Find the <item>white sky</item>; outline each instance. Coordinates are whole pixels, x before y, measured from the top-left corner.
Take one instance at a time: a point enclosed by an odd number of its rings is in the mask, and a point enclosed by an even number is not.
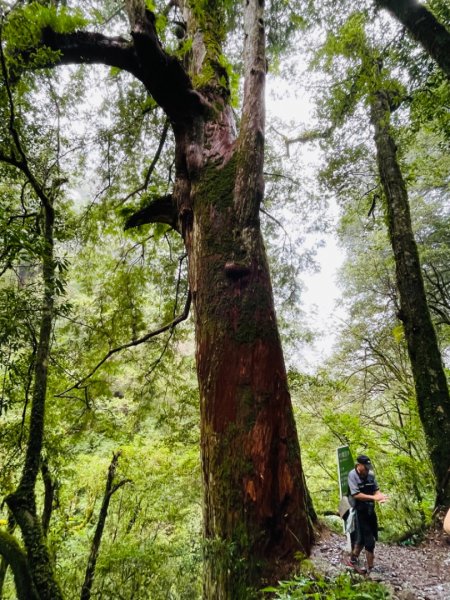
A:
[[[302,301],[302,306],[311,329],[317,333],[317,338],[312,345],[304,347],[302,354],[302,364],[297,365],[301,370],[312,371],[321,364],[323,360],[331,354],[339,326],[346,317],[346,313],[339,301],[340,291],[337,284],[338,270],[342,265],[345,257],[344,251],[339,247],[336,236],[330,233],[318,236],[326,243],[319,249],[316,258],[319,265],[319,271],[315,273],[303,273],[302,279],[306,287],[301,297]],[[267,112],[269,121],[272,114],[288,121],[292,120],[298,123],[297,132],[313,128],[313,113],[314,107],[312,99],[306,90],[294,91],[286,82],[269,76],[267,83]],[[330,217],[336,222],[338,213],[337,206],[332,204],[329,208]],[[308,152],[308,162],[314,161],[314,153],[318,154],[309,143]],[[311,234],[311,242],[318,239],[317,234]],[[307,364],[303,362],[306,358]]]

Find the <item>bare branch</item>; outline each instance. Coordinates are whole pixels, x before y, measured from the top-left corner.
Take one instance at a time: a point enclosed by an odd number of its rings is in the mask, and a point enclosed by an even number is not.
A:
[[[131,480],[126,479],[114,484],[114,479],[120,452],[114,453],[108,471],[107,479],[102,503],[94,536],[91,544],[91,548],[80,598],[83,600],[89,600],[91,596],[91,591],[94,580],[96,565],[102,537],[109,507],[110,500],[113,494]]]
[[[147,171],[143,185],[130,192],[126,197],[119,201],[118,206],[122,205],[126,202],[133,196],[138,193],[147,189],[151,176],[154,170],[159,159],[166,140],[170,122],[167,118],[164,123],[163,129],[161,135],[160,141],[156,152],[154,157]]]
[[[274,132],[282,138],[284,143],[286,147],[286,151],[288,158],[290,155],[290,146],[294,144],[298,143],[302,144],[311,142],[322,139],[326,139],[330,137],[333,132],[333,127],[323,130],[314,129],[305,131],[297,136],[290,138],[279,132],[272,124],[271,128]]]

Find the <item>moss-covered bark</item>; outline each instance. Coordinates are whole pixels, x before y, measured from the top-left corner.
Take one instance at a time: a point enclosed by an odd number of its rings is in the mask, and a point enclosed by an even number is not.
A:
[[[201,399],[201,447],[204,481],[205,578],[204,597],[210,600],[235,600],[251,598],[251,589],[285,573],[297,551],[308,554],[312,541],[312,529],[299,448],[276,320],[268,266],[260,231],[259,210],[263,195],[264,103],[265,70],[263,0],[249,0],[245,3],[244,106],[239,135],[229,101],[230,92],[221,54],[226,3],[221,0],[184,0],[179,3],[192,41],[192,53],[184,58],[184,65],[164,51],[157,37],[154,15],[145,8],[142,0],[126,2],[130,18],[132,42],[83,31],[65,35],[46,30],[44,40],[47,46],[58,51],[58,62],[102,62],[126,69],[136,76],[166,113],[174,130],[176,177],[172,197],[177,213],[177,229],[183,237],[189,257],[189,280],[195,312],[198,375]]]
[[[51,335],[54,316],[55,270],[53,247],[54,210],[51,201],[41,191],[44,216],[44,238],[42,262],[43,268],[44,292],[39,338],[34,371],[34,383],[25,462],[18,488],[6,498],[6,502],[20,528],[25,545],[30,572],[37,592],[41,600],[60,600],[62,596],[54,574],[53,566],[49,555],[41,522],[36,510],[35,487],[41,463],[41,455],[45,426],[45,411],[47,388],[47,377]]]
[[[40,600],[60,600],[62,596],[54,575],[53,567],[48,552],[40,519],[37,515],[35,492],[36,481],[40,468],[45,425],[45,411],[47,388],[47,378],[51,336],[54,316],[55,277],[54,240],[53,234],[55,217],[51,192],[47,192],[30,168],[29,162],[16,126],[16,113],[13,94],[9,80],[9,76],[2,45],[0,45],[0,56],[1,72],[9,109],[9,128],[11,148],[11,156],[3,155],[2,160],[15,167],[21,172],[41,203],[43,220],[42,251],[43,296],[41,308],[40,330],[34,365],[34,378],[25,461],[18,487],[13,493],[8,495],[5,500],[21,532],[27,555],[27,565],[37,594]]]
[[[39,600],[29,569],[28,562],[25,553],[20,546],[15,538],[10,534],[4,531],[0,531],[0,553],[3,557],[6,564],[9,564],[12,570],[14,578],[18,600]],[[0,586],[0,598],[2,596]]]
[[[205,570],[205,598],[224,599],[251,598],[250,587],[277,576],[292,560],[296,552],[309,553],[312,541],[312,531],[308,512],[298,443],[280,341],[277,329],[269,271],[258,223],[244,227],[233,206],[237,157],[222,167],[208,167],[200,176],[192,191],[194,214],[190,260],[197,343],[197,362],[201,401],[201,437],[204,484]]]
[[[450,505],[450,481],[448,477],[450,466],[450,398],[445,374],[434,328],[432,323],[425,293],[419,257],[412,229],[407,192],[396,154],[396,146],[390,130],[390,113],[388,95],[382,91],[374,94],[371,107],[371,116],[375,131],[375,139],[379,171],[385,195],[389,235],[395,258],[397,286],[399,291],[401,309],[399,316],[403,324],[413,374],[420,417],[424,428],[431,460],[436,478],[437,503]]]
[[[235,600],[251,598],[257,588],[287,572],[297,552],[309,553],[312,541],[312,529],[296,431],[274,308],[272,288],[259,222],[259,207],[263,196],[264,126],[264,89],[265,71],[263,1],[251,0],[246,4],[245,87],[244,107],[239,136],[235,137],[233,116],[219,87],[208,89],[208,98],[215,110],[195,120],[190,127],[177,129],[177,182],[174,195],[179,211],[182,231],[189,257],[189,278],[195,314],[197,367],[201,402],[201,448],[204,488],[204,525],[205,543],[204,598],[210,600]]]

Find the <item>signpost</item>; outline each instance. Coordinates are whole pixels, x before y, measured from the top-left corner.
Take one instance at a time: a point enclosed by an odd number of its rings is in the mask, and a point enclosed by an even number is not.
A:
[[[338,448],[337,449],[337,457],[338,473],[339,487],[340,499],[344,496],[348,495],[348,474],[354,467],[354,463],[349,446],[343,446]],[[351,549],[350,535],[347,533],[347,550],[350,551]],[[344,534],[346,528],[344,522]]]
[[[348,494],[348,477],[349,473],[354,467],[354,462],[352,457],[351,452],[348,446],[343,446],[338,448],[337,449],[337,455],[338,473],[339,485],[340,499],[343,496]]]

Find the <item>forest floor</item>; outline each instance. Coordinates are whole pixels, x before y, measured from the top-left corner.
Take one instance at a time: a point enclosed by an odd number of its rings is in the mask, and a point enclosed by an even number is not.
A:
[[[367,577],[385,584],[392,592],[394,600],[450,600],[450,536],[440,531],[430,531],[422,543],[416,546],[407,546],[377,543],[375,551],[375,568]],[[349,555],[346,549],[347,544],[346,537],[324,529],[313,550],[311,557],[316,568],[325,575],[334,576],[347,569],[351,569],[345,565]]]

